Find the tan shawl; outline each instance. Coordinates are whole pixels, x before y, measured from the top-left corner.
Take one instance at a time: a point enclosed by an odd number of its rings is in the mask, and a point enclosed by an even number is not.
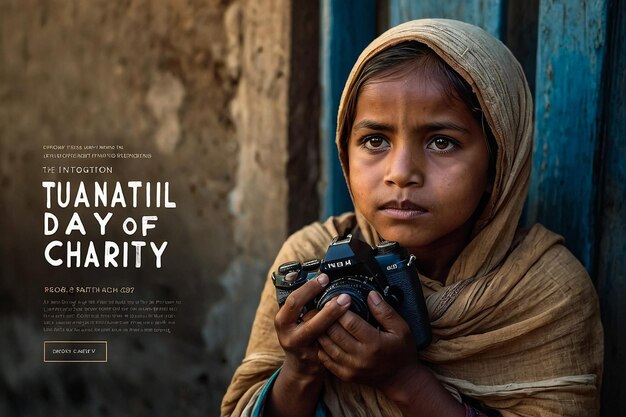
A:
[[[521,66],[503,44],[479,28],[461,22],[441,19],[425,19],[406,23],[391,29],[373,41],[359,57],[346,84],[338,114],[337,144],[346,177],[346,153],[340,144],[340,133],[346,120],[345,107],[346,94],[365,62],[382,49],[406,40],[416,40],[429,46],[470,84],[477,96],[498,144],[495,181],[491,198],[477,222],[472,240],[455,261],[444,285],[421,276],[433,330],[433,343],[419,355],[452,394],[472,397],[505,416],[592,416],[598,414],[603,351],[603,337],[597,297],[586,271],[563,245],[560,237],[537,224],[526,233],[516,230],[527,191],[532,149],[532,100]],[[235,374],[222,403],[222,416],[247,415],[261,386],[282,363],[283,354],[274,331],[273,320],[277,310],[274,287],[268,277],[254,323],[245,359]],[[378,240],[377,234],[360,213],[330,219],[324,224],[314,224],[293,235],[283,246],[271,270],[282,262],[322,257],[332,236],[358,225],[366,240],[373,244]],[[346,384],[329,376],[323,398],[334,416],[400,416],[398,409],[378,392],[366,386]]]

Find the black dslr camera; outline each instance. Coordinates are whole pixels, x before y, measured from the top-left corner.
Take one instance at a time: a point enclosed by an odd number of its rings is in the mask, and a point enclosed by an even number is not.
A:
[[[303,314],[313,309],[321,309],[328,301],[343,293],[350,295],[352,300],[350,309],[375,327],[379,326],[367,307],[367,297],[371,289],[381,294],[385,300],[395,308],[408,324],[419,350],[425,347],[431,342],[431,330],[427,311],[420,283],[413,262],[415,258],[396,242],[385,241],[373,248],[364,242],[349,235],[344,238],[334,237],[323,260],[313,260],[302,263],[298,262],[290,262],[282,264],[277,271],[272,274],[272,279],[276,288],[278,305],[282,306],[289,294],[320,273],[326,273],[329,277],[329,285],[306,306]]]

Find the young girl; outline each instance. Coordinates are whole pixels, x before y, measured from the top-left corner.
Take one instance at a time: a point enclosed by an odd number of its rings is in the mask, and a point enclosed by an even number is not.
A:
[[[527,191],[532,149],[532,101],[520,64],[503,44],[477,27],[455,21],[436,19],[408,22],[383,33],[361,54],[346,83],[338,115],[337,146],[356,211],[309,226],[287,239],[271,270],[285,262],[322,258],[333,236],[351,233],[372,245],[384,240],[397,241],[415,255],[432,327],[433,343],[417,352],[406,321],[374,291],[368,295],[368,307],[381,326],[378,330],[349,310],[351,298],[345,293],[299,320],[301,309],[328,285],[328,276],[321,274],[290,294],[284,306],[278,309],[275,289],[268,277],[254,323],[246,357],[234,376],[222,404],[222,416],[483,416],[589,416],[598,414],[603,348],[597,297],[586,271],[562,244],[562,239],[538,224],[524,232],[517,227]]]

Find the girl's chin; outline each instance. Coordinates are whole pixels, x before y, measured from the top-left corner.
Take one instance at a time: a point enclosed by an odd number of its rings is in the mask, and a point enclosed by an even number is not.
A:
[[[428,243],[425,241],[424,236],[421,236],[414,231],[403,230],[400,228],[391,228],[387,229],[383,228],[383,229],[379,231],[379,236],[383,239],[389,241],[396,241],[402,246],[406,248],[416,247],[420,247]]]

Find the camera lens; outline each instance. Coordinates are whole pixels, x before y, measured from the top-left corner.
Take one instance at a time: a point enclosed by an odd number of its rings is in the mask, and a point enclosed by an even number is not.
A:
[[[370,284],[368,279],[363,277],[354,278],[356,277],[347,276],[333,281],[321,295],[317,303],[317,309],[320,310],[328,302],[334,298],[342,294],[347,294],[351,296],[352,301],[349,309],[357,314],[367,321],[371,323],[373,319],[370,319],[370,313],[367,304],[367,296],[371,290],[379,291],[376,287]]]

